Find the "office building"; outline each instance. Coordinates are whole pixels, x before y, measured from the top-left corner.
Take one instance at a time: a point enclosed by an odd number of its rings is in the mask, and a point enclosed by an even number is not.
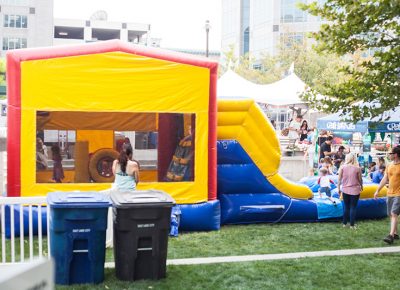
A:
[[[1,23],[0,28],[0,33],[2,45],[1,47],[0,56],[4,57],[7,50],[21,48],[34,47],[51,46],[53,38],[53,0],[0,0],[0,19]]]
[[[151,28],[150,24],[140,23],[121,22],[113,21],[108,21],[106,11],[96,11],[88,20],[76,19],[54,19],[54,37],[53,41],[54,45],[73,44],[117,39],[136,44],[156,46],[160,45],[160,39],[150,39],[150,34]]]
[[[242,56],[248,53],[257,59],[261,58],[264,55],[276,55],[281,45],[287,45],[281,41],[286,40],[288,44],[290,41],[302,42],[307,38],[306,33],[311,32],[318,31],[322,22],[320,18],[311,15],[299,9],[296,4],[300,1],[312,1],[310,0],[222,0],[222,31],[221,42],[222,51],[225,52],[233,48],[236,57]],[[326,0],[319,0],[321,3]]]

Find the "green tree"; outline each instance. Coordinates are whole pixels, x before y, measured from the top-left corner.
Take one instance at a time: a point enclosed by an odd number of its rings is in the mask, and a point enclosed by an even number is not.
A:
[[[268,84],[282,79],[290,67],[292,63],[294,64],[295,72],[304,82],[316,91],[324,89],[322,80],[327,79],[333,82],[338,81],[337,69],[344,61],[335,55],[323,54],[319,54],[315,51],[311,49],[307,43],[299,43],[285,38],[279,48],[279,53],[275,56],[271,56],[267,54],[263,55],[257,60],[248,54],[237,59],[234,54],[234,47],[230,47],[230,50],[224,53],[224,63],[220,67],[220,74],[222,74],[229,68],[248,80],[260,84]],[[252,65],[256,63],[260,64],[262,69],[254,69]]]
[[[0,86],[5,86],[6,84],[5,80],[5,76],[6,68],[5,59],[1,58],[0,59]]]
[[[328,97],[319,100],[313,93],[306,94],[305,99],[314,104],[316,108],[331,112],[336,112],[342,110],[344,114],[350,113],[352,121],[356,121],[368,117],[380,116],[384,111],[392,109],[400,105],[400,38],[400,1],[392,0],[360,0],[356,1],[342,0],[326,0],[322,5],[315,2],[308,4],[300,4],[300,7],[313,15],[319,16],[328,21],[322,25],[320,31],[311,35],[317,42],[315,49],[320,53],[333,53],[351,60],[346,64],[342,65],[337,73],[340,81],[336,82],[324,81],[322,93]],[[360,101],[372,103],[369,107],[358,105]],[[369,54],[373,51],[373,57],[362,58],[362,54]]]

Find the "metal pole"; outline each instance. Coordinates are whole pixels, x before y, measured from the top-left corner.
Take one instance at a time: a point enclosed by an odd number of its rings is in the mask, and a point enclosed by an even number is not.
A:
[[[211,28],[209,21],[210,20],[206,20],[205,26],[206,34],[206,56],[208,59],[209,55],[209,36],[210,26]]]

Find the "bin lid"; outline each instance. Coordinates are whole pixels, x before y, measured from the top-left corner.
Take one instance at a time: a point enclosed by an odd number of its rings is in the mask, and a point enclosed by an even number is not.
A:
[[[157,206],[164,205],[171,205],[171,206],[175,204],[175,200],[168,194],[162,191],[157,190],[135,191],[131,192],[114,190],[111,193],[111,199],[114,206],[119,208],[124,207],[131,207],[147,205],[145,206],[159,205]]]
[[[76,191],[78,192],[53,192],[49,193],[47,197],[47,201],[50,206],[54,208],[74,208],[78,207],[91,208],[101,208],[108,207],[112,204],[108,196],[102,193],[93,191],[87,192],[82,192]]]

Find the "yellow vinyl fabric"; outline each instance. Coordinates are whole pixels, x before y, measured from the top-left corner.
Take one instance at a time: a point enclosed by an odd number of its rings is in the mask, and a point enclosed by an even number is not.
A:
[[[41,184],[35,182],[36,111],[100,112],[149,113],[166,112],[196,114],[195,163],[195,182],[167,182],[139,183],[138,189],[143,190],[154,189],[166,191],[179,203],[195,203],[207,201],[208,197],[208,141],[208,118],[209,110],[210,70],[202,67],[168,61],[122,52],[115,51],[102,53],[24,61],[21,65],[21,196],[41,196],[53,191],[94,190],[104,190],[110,188],[110,184],[90,183],[75,184],[71,183],[54,184],[50,183]],[[48,120],[44,120],[38,126],[44,126]]]
[[[38,116],[38,130],[67,130],[72,128],[76,130],[90,130],[94,128],[98,130],[130,131],[156,131],[157,127],[156,119],[157,115],[156,113],[141,113],[119,112],[70,112],[59,111],[55,112],[50,112],[48,116]]]
[[[259,107],[253,100],[245,99],[220,99],[218,102],[218,117],[217,140],[237,140],[264,175],[270,183],[283,193],[291,197],[301,199],[309,199],[313,197],[312,191],[307,186],[289,181],[283,177],[278,172],[281,155],[279,141],[274,130]]]
[[[363,186],[363,190],[360,194],[360,199],[374,198],[374,194],[377,189],[379,185],[377,184],[367,184]],[[385,185],[379,192],[378,196],[381,197],[385,197],[387,194],[387,188]]]
[[[108,130],[77,130],[76,133],[76,140],[77,142],[82,141],[87,141],[89,144],[89,153],[93,153],[100,149],[109,148],[114,148],[114,131]]]

